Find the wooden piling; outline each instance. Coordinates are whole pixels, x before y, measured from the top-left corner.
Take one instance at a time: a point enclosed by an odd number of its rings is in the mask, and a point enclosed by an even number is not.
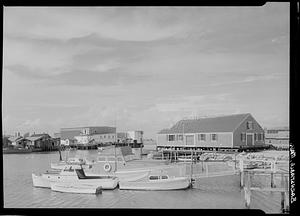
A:
[[[288,177],[286,176],[284,177],[285,183],[285,207],[284,205],[285,211],[289,211],[289,186]]]
[[[243,188],[244,186],[244,169],[243,160],[241,160],[239,161],[240,175],[240,187]]]
[[[272,171],[271,176],[271,188],[274,188],[275,184],[274,186],[274,173]]]
[[[285,210],[285,196],[284,192],[281,192],[281,211],[284,212]],[[284,176],[285,175],[281,174],[281,186],[283,189],[284,185]]]
[[[247,173],[246,176],[247,177],[246,180],[247,178],[246,183],[246,187],[244,187],[245,199],[245,205],[248,210],[250,208],[251,198],[251,192],[250,188],[251,184],[250,177],[250,173]]]
[[[192,183],[193,169],[193,151],[191,151],[191,164],[190,177],[190,188],[192,188]]]

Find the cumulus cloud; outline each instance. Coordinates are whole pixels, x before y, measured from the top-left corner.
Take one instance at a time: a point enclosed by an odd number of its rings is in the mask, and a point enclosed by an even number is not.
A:
[[[31,127],[51,128],[69,126],[97,124],[112,124],[117,114],[117,125],[125,130],[139,128],[155,132],[186,116],[217,114],[226,114],[251,111],[259,116],[267,115],[267,111],[255,109],[255,105],[269,111],[271,104],[279,115],[287,110],[278,104],[286,101],[272,96],[274,89],[283,99],[288,91],[289,48],[289,3],[269,3],[261,7],[230,8],[188,7],[58,7],[4,7],[3,63],[4,69],[3,75],[4,97],[3,105],[4,115],[14,116],[7,125],[12,128]]]

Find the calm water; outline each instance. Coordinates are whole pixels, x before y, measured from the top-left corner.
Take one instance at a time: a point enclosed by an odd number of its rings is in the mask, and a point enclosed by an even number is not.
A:
[[[191,189],[175,191],[141,191],[119,190],[119,189],[103,191],[101,195],[72,194],[64,193],[54,192],[49,189],[35,188],[32,185],[31,172],[37,173],[42,172],[50,169],[50,161],[55,162],[59,160],[58,152],[52,152],[50,153],[16,154],[11,154],[3,155],[4,203],[4,208],[24,208],[28,207],[33,208],[95,208],[215,208],[238,209],[244,208],[243,194],[239,188],[239,181],[238,176],[230,176],[220,179],[202,180],[196,183],[198,189]],[[270,200],[270,196],[262,193],[253,198],[253,208],[261,209],[267,212],[280,212],[280,199],[274,193],[271,198],[278,201],[274,204],[267,204],[263,205],[264,201]],[[88,151],[71,151],[69,155],[71,157],[77,155],[92,158],[96,157],[97,151],[92,150]],[[63,151],[62,155],[64,158],[65,154]]]

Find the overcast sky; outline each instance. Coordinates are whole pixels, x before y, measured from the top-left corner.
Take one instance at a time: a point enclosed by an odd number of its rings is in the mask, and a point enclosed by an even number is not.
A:
[[[89,126],[117,126],[117,131],[144,130],[146,138],[154,138],[158,131],[171,125],[185,117],[223,114],[250,113],[264,127],[289,126],[289,3],[269,3],[261,7],[69,7],[4,7],[4,34],[3,53],[4,57],[2,87],[2,122],[5,134],[13,134],[17,132],[47,132],[51,135],[62,127]]]

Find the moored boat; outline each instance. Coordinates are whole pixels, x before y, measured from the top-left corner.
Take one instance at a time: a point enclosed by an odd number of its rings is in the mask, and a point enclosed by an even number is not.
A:
[[[192,160],[192,156],[190,155],[186,156],[180,156],[178,157],[178,161],[187,162],[191,162]]]
[[[135,180],[128,181],[124,180],[120,180],[119,183],[119,187],[120,189],[129,190],[174,190],[185,189],[189,187],[190,185],[190,180],[188,177],[182,176],[177,177],[173,176],[170,177],[169,175],[160,173],[161,174],[154,174],[150,172],[149,174],[142,178]]]
[[[102,192],[102,188],[101,186],[89,185],[70,183],[60,183],[55,182],[51,183],[51,190],[54,191],[68,193],[73,193],[90,194],[99,194]]]
[[[80,165],[84,168],[86,169],[90,169],[91,168],[93,163],[88,161],[84,159],[78,158],[70,158],[66,161],[60,161],[57,163],[51,163],[50,165],[52,169],[62,169],[67,165]]]
[[[118,182],[118,178],[114,176],[104,175],[86,175],[84,171],[81,166],[74,167],[70,166],[66,166],[61,172],[47,172],[40,175],[32,174],[33,186],[36,187],[40,187],[51,188],[51,183],[56,182],[61,183],[75,183],[73,184],[79,183],[83,185],[89,185],[100,186],[104,189],[113,189],[117,186]]]

